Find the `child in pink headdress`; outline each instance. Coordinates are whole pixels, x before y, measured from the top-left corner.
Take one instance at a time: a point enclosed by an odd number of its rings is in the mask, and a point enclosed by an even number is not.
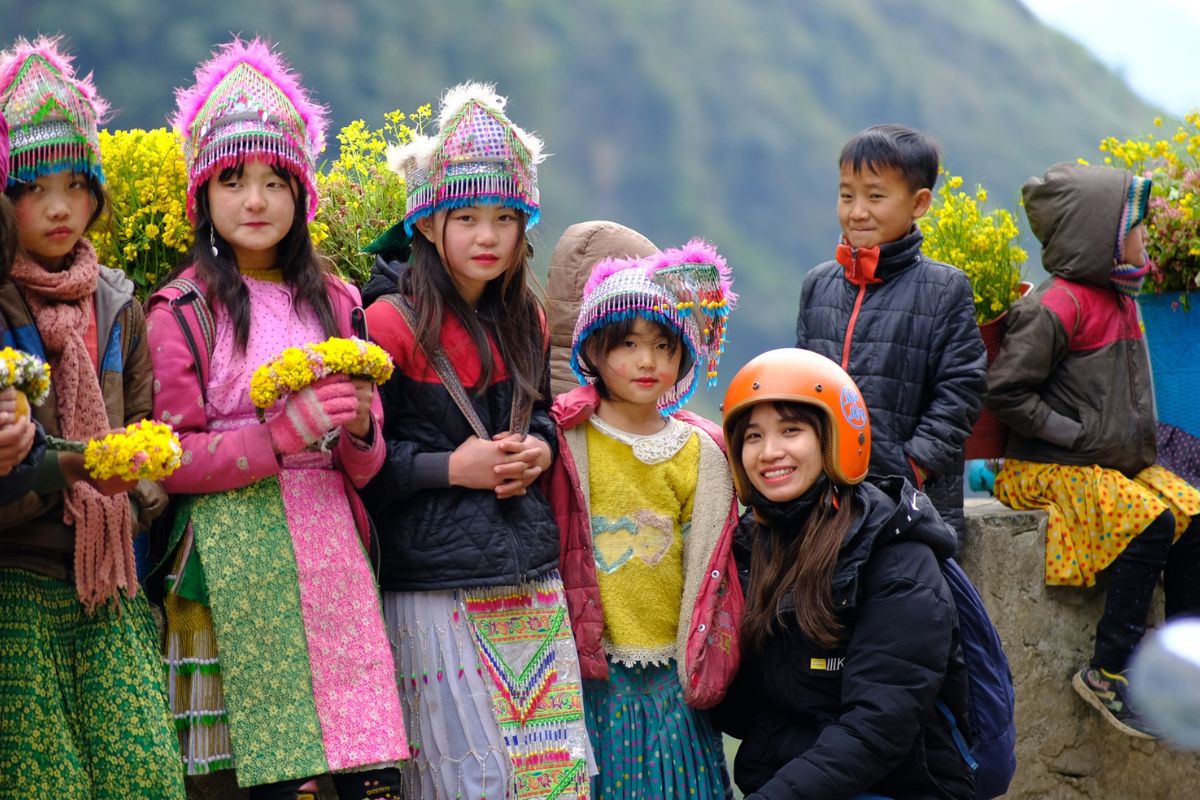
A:
[[[721,738],[704,711],[722,700],[739,661],[738,632],[743,600],[731,554],[738,513],[719,426],[680,409],[699,385],[713,385],[724,342],[727,315],[734,300],[726,261],[710,245],[695,239],[682,248],[655,253],[643,259],[606,259],[595,265],[584,289],[570,352],[570,367],[583,385],[556,398],[551,413],[559,429],[559,457],[544,483],[561,530],[561,567],[583,678],[588,727],[600,771],[594,786],[596,797],[726,797],[729,787]]]
[[[405,174],[408,194],[404,226],[413,237],[412,254],[394,293],[384,295],[366,310],[372,335],[394,358],[397,370],[383,388],[387,460],[363,494],[381,537],[381,581],[414,758],[404,767],[405,798],[587,798],[591,763],[577,664],[558,567],[558,531],[545,499],[533,481],[551,464],[555,434],[547,412],[547,330],[541,308],[527,284],[531,251],[525,232],[540,214],[536,166],[541,159],[541,141],[513,124],[504,113],[505,100],[489,85],[470,83],[453,88],[443,98],[437,137],[422,137],[389,155],[391,165]]]
[[[86,480],[79,454],[47,453],[37,467],[32,487],[0,509],[0,797],[109,799],[136,797],[183,798],[184,791],[172,721],[166,704],[154,622],[135,573],[131,536],[163,510],[166,495],[157,483]],[[51,395],[32,413],[46,433],[81,441],[146,417],[151,409],[151,375],[143,315],[124,273],[100,265],[86,233],[106,206],[96,124],[108,108],[88,77],[78,77],[56,39],[40,38],[33,42],[20,39],[0,56],[0,109],[11,128],[11,147],[5,160],[7,198],[15,208],[17,249],[9,281],[0,284],[0,315],[6,323],[5,343],[51,363]]]
[[[147,304],[155,377],[154,417],[174,425],[184,448],[183,465],[165,484],[182,497],[172,536],[166,597],[168,685],[189,775],[232,768],[253,799],[313,797],[316,775],[332,772],[341,799],[399,797],[397,761],[408,755],[391,658],[372,569],[364,548],[370,537],[355,491],[378,470],[384,456],[379,399],[371,385],[339,374],[288,395],[260,423],[249,394],[252,372],[288,347],[352,334],[359,304],[358,290],[330,274],[312,246],[306,223],[316,212],[315,157],[322,148],[326,117],[278,55],[263,42],[234,40],[197,68],[195,86],[177,92],[176,128],[182,135],[189,179],[187,203],[196,238],[187,263]]]

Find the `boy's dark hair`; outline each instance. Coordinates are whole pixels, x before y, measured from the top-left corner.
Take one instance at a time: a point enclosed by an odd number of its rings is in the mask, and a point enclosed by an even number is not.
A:
[[[105,187],[95,176],[86,175],[89,191],[96,202],[96,207],[89,218],[86,229],[90,229],[105,212],[108,206],[109,200]],[[4,192],[14,204],[19,198],[29,191],[32,186],[32,182],[24,182],[11,185]]]
[[[934,139],[926,133],[897,124],[883,124],[872,126],[857,133],[844,145],[839,158],[839,167],[850,164],[857,174],[865,167],[877,172],[883,169],[893,169],[901,173],[910,190],[914,192],[924,189],[932,190],[937,181],[940,159],[940,150]]]
[[[206,286],[207,300],[210,306],[223,305],[233,324],[235,346],[241,352],[245,352],[250,330],[250,304],[249,291],[241,275],[230,246],[213,227],[207,196],[209,182],[205,181],[196,191],[196,218],[193,243],[184,259],[163,282],[169,282],[194,263],[198,276]],[[327,275],[330,271],[327,262],[314,250],[305,215],[308,205],[306,186],[281,165],[272,165],[273,172],[292,186],[295,208],[292,225],[277,246],[277,261],[284,283],[294,288],[297,300],[308,305],[313,310],[326,336],[340,335],[328,294]],[[244,173],[244,161],[209,178],[220,181]],[[209,238],[210,232],[219,248],[215,256]]]
[[[690,350],[686,347],[680,334],[672,328],[655,321],[641,317],[630,316],[601,325],[589,335],[580,351],[580,368],[585,376],[595,380],[595,385],[601,396],[607,398],[607,389],[604,385],[596,362],[621,345],[631,334],[637,319],[643,319],[654,328],[657,333],[667,339],[671,354],[682,348],[683,352],[678,373],[676,379],[676,383],[694,367],[694,357]]]
[[[7,196],[0,194],[0,284],[8,279],[16,254],[18,243],[15,214],[11,202]]]

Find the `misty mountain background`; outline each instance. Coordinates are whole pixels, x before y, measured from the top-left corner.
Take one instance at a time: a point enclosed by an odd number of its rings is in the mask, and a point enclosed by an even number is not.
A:
[[[266,36],[277,44],[333,118],[327,158],[335,156],[337,129],[358,117],[379,128],[383,112],[434,102],[445,88],[468,78],[496,82],[514,121],[544,137],[550,157],[540,169],[543,220],[534,233],[540,272],[563,229],[580,220],[608,218],[633,226],[665,248],[699,235],[716,243],[733,268],[741,306],[732,314],[723,378],[763,349],[791,344],[800,281],[808,268],[831,257],[836,239],[836,158],[845,139],[871,123],[896,122],[927,130],[942,143],[944,166],[989,190],[992,201],[1015,209],[1022,181],[1060,160],[1097,159],[1100,138],[1147,132],[1156,111],[1081,46],[1039,22],[1018,0],[724,0],[598,0],[594,2],[331,0],[317,3],[118,0],[99,2],[0,0],[6,36],[63,33],[80,69],[94,71],[98,88],[116,109],[108,128],[160,127],[173,107],[172,88],[190,84],[193,67],[233,33]],[[697,397],[698,412],[714,414],[720,392]],[[1031,249],[1029,273],[1038,278],[1036,243]]]

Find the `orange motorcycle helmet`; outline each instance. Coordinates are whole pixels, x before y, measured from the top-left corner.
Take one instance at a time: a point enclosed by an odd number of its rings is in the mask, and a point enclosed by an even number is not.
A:
[[[757,404],[776,401],[801,403],[817,408],[824,421],[822,432],[824,470],[835,483],[849,485],[860,483],[868,473],[871,438],[868,412],[857,385],[837,363],[812,351],[795,348],[782,348],[763,353],[750,361],[737,372],[727,388],[722,406],[724,432],[730,464],[738,497],[745,505],[750,497],[751,484],[740,461],[740,454],[733,454],[732,434],[738,420]]]

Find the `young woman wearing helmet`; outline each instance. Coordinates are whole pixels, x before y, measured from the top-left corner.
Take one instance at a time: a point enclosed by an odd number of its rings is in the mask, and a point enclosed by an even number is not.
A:
[[[746,596],[741,669],[718,716],[727,733],[742,739],[734,765],[735,780],[748,798],[972,798],[973,775],[955,742],[956,729],[969,738],[967,677],[961,653],[955,604],[938,565],[955,551],[956,538],[926,498],[901,477],[863,483],[870,456],[870,423],[857,386],[836,363],[809,351],[789,348],[767,352],[750,361],[730,382],[723,408],[728,455],[739,499],[749,507],[739,529],[734,551]]]

